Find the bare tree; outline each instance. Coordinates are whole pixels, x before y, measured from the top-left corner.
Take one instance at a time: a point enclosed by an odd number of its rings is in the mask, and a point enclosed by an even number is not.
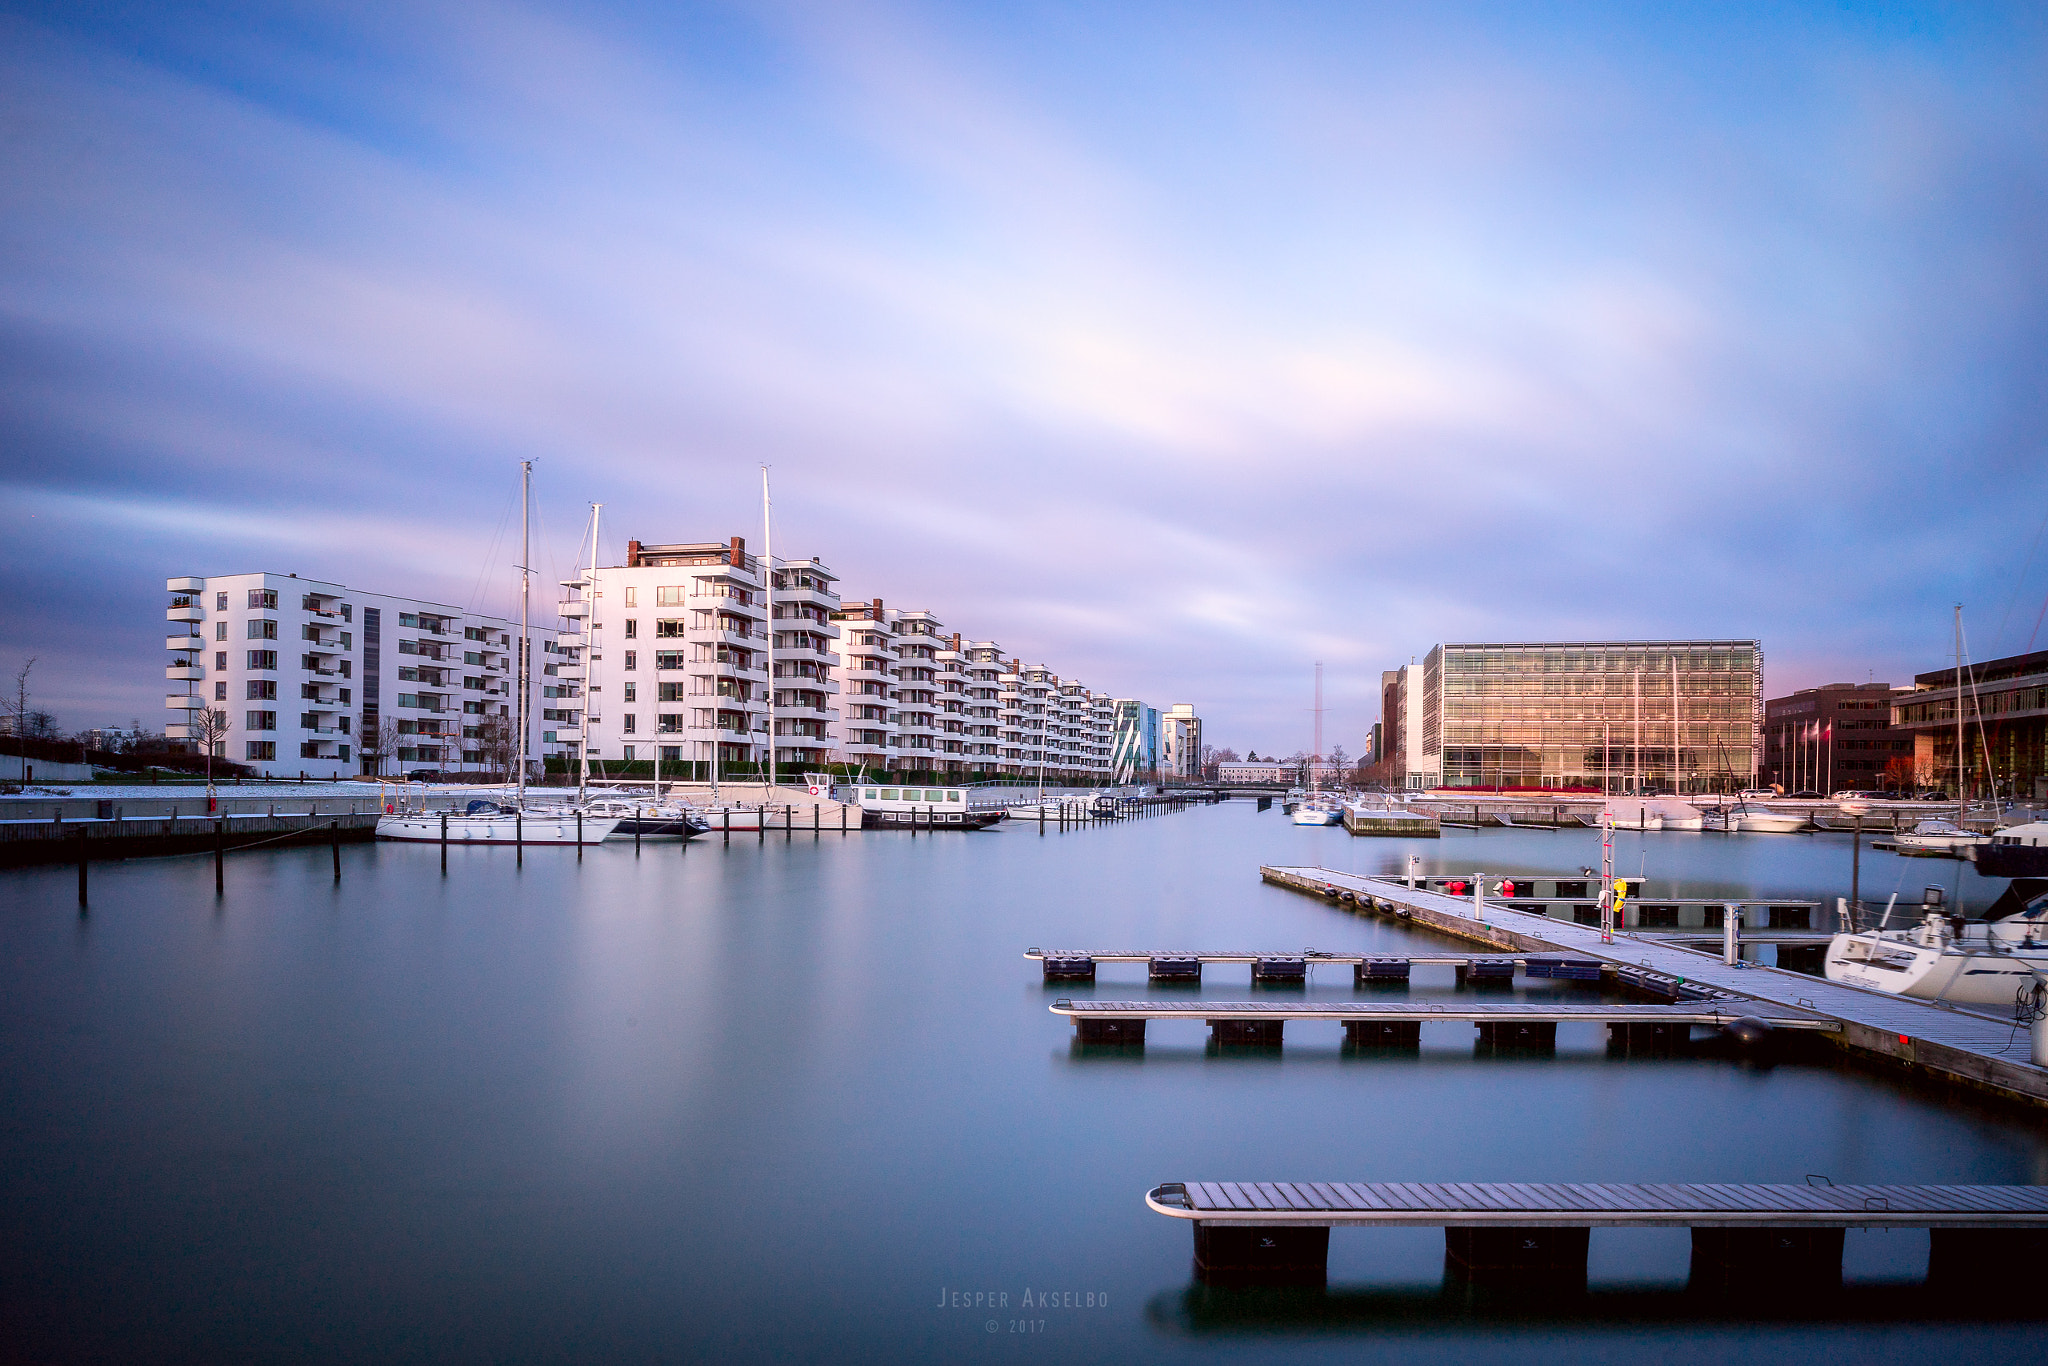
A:
[[[484,718],[479,728],[479,746],[484,761],[498,779],[503,780],[510,775],[517,759],[517,732],[512,720],[506,716],[490,716]]]
[[[206,760],[206,778],[210,794],[212,789],[212,761],[218,749],[224,755],[225,738],[232,728],[231,718],[225,709],[201,709],[188,713],[192,718],[189,731],[190,738],[199,742]]]
[[[382,776],[383,764],[395,755],[399,746],[399,732],[396,720],[386,717],[374,728],[366,727],[358,732],[358,742],[361,758],[371,776]]]
[[[0,708],[4,708],[4,714],[12,723],[13,734],[25,738],[29,732],[29,724],[32,713],[29,703],[30,694],[28,684],[29,675],[37,661],[37,657],[29,657],[17,670],[16,685],[12,697],[0,699]]]
[[[1324,758],[1326,772],[1340,778],[1346,776],[1353,762],[1342,744],[1334,744]]]

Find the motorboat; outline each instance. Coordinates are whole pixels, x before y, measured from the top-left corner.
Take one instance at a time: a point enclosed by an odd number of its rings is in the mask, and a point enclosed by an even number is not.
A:
[[[376,837],[395,841],[440,843],[445,838],[448,843],[498,845],[569,845],[601,843],[617,827],[616,817],[594,816],[563,804],[521,806],[484,799],[472,799],[461,811],[433,810],[418,806],[381,815],[376,825]]]
[[[1964,848],[1964,855],[1975,863],[1979,874],[1988,877],[2032,878],[2048,877],[2048,823],[2032,822],[2005,828],[1993,833],[1986,842]]]
[[[1788,814],[1750,803],[1740,803],[1728,809],[1724,828],[1731,832],[1754,833],[1793,833],[1805,829],[1810,823],[1807,816],[1801,813]]]
[[[1982,940],[1970,940],[1965,923],[1937,909],[1926,909],[1919,924],[1902,930],[1877,929],[1836,934],[1826,950],[1825,971],[1829,980],[1905,996],[1968,1005],[2010,1007],[2033,990],[2039,974],[2048,978],[2048,879],[2016,879],[1993,907]]]
[[[613,830],[613,838],[637,838],[643,840],[685,840],[710,830],[710,821],[685,804],[671,800],[636,802],[621,798],[603,798],[586,803],[582,808],[586,816],[610,817],[618,821]]]
[[[1991,842],[1991,836],[1966,830],[1945,818],[1929,818],[1917,822],[1910,831],[1899,832],[1891,838],[1900,854],[1964,858],[1966,850]]]

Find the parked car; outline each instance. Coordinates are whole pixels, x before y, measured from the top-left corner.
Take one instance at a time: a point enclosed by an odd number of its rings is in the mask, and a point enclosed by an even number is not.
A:
[[[1737,800],[1744,802],[1770,800],[1780,795],[1775,788],[1756,788],[1741,791],[1737,795]]]
[[[1839,791],[1833,794],[1831,800],[1839,801],[1854,800],[1886,800],[1887,794],[1877,791],[1851,789]]]
[[[1790,799],[1803,799],[1824,800],[1823,794],[1813,790],[1801,790],[1788,794]]]
[[[406,772],[405,777],[408,781],[427,782],[436,782],[441,780],[442,776],[440,770],[428,769],[418,769]]]
[[[1946,802],[1952,800],[1946,792],[1938,789],[1924,789],[1915,794],[1913,799],[1919,801]]]

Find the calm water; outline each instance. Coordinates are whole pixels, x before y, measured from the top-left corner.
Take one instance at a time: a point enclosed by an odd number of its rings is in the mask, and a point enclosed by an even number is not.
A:
[[[7,1356],[52,1359],[883,1361],[1466,1360],[1812,1359],[2038,1359],[2038,1325],[1882,1321],[1925,1264],[1925,1234],[1849,1234],[1846,1269],[1867,1294],[1834,1323],[1766,1325],[1700,1319],[1684,1299],[1685,1231],[1595,1232],[1587,1306],[1543,1317],[1445,1302],[1440,1232],[1335,1231],[1329,1296],[1218,1295],[1190,1288],[1188,1230],[1143,1209],[1143,1190],[1172,1179],[1585,1180],[1867,1180],[2048,1182],[2048,1127],[1853,1071],[1704,1059],[1607,1061],[1598,1031],[1563,1029],[1556,1059],[1475,1060],[1470,1027],[1429,1026],[1419,1058],[1346,1058],[1336,1025],[1293,1025],[1281,1056],[1212,1056],[1199,1023],[1156,1025],[1142,1056],[1084,1054],[1046,1008],[1051,996],[1025,947],[1439,948],[1443,945],[1258,883],[1260,861],[1397,868],[1411,846],[1292,826],[1241,803],[1069,834],[862,835],[567,852],[452,851],[445,881],[433,847],[352,846],[336,891],[324,849],[236,856],[220,903],[206,858],[95,866],[91,916],[78,916],[70,870],[5,873],[0,1005],[0,1278]],[[1720,891],[1832,897],[1848,890],[1848,839],[1667,834],[1620,839],[1618,867]],[[1414,843],[1429,870],[1552,873],[1598,861],[1596,834],[1490,831]],[[1864,852],[1865,899],[1971,874]],[[1103,969],[1098,995],[1154,995],[1135,966]],[[1211,970],[1204,994],[1243,999],[1248,970]],[[1008,1295],[1008,1308],[940,1307],[953,1291]],[[1307,991],[1352,996],[1343,971]],[[1450,993],[1448,969],[1413,990]],[[1061,1306],[1020,1311],[1026,1290]]]

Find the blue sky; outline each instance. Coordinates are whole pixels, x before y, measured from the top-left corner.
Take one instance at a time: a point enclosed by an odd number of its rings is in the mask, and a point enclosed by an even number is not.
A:
[[[1331,737],[1355,750],[1377,711],[1377,674],[1443,640],[1759,636],[1772,693],[1835,679],[1903,679],[1946,662],[1950,603],[1963,602],[1976,658],[2025,647],[2048,594],[2043,447],[2048,348],[2048,22],[2035,6],[1123,5],[1013,4],[0,6],[0,503],[8,512],[0,664],[37,654],[40,695],[66,726],[162,719],[161,579],[266,568],[493,608],[510,598],[504,529],[519,459],[535,459],[546,541],[536,563],[567,567],[590,500],[607,503],[607,541],[759,537],[758,465],[774,467],[778,553],[822,556],[854,597],[881,597],[1121,695],[1197,703],[1216,742],[1265,752],[1306,746],[1312,661],[1327,662]]]

